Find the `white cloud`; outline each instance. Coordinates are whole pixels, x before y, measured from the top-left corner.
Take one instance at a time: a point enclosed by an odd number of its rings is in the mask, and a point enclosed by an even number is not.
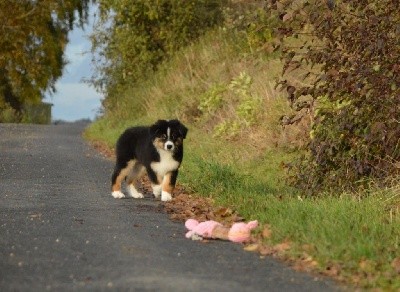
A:
[[[98,93],[91,87],[83,83],[58,83],[56,86],[57,92],[51,97],[46,98],[47,102],[53,103],[52,112],[53,120],[59,120],[72,121],[87,118],[94,119],[101,106],[101,95]]]

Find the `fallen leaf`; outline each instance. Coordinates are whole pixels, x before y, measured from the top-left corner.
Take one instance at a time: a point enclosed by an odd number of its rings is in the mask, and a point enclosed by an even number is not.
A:
[[[270,225],[265,225],[263,229],[262,234],[263,238],[270,238],[272,233],[271,228],[270,230]]]
[[[184,211],[185,215],[189,217],[193,217],[194,215],[194,214],[190,209],[189,211],[188,209]]]
[[[296,261],[294,265],[294,269],[296,270],[303,271],[311,271],[315,269],[318,265],[318,263],[317,261],[313,259],[313,257],[305,253],[304,253],[302,258]]]
[[[307,268],[311,267],[312,268],[318,266],[318,262],[310,255],[304,252],[302,258],[301,257],[300,263]]]
[[[329,276],[338,276],[340,273],[341,268],[338,265],[332,264],[328,266],[327,266],[325,270],[325,274]]]
[[[229,208],[223,207],[221,207],[217,209],[214,213],[216,216],[225,217],[229,216],[233,214],[233,211]]]
[[[259,250],[260,254],[264,256],[271,255],[274,253],[274,249],[271,246],[263,245],[261,246],[260,246]]]
[[[364,259],[359,262],[359,267],[363,272],[368,273],[372,273],[374,270],[376,265],[374,261],[366,259]]]
[[[311,252],[315,251],[315,246],[311,244],[304,244],[303,243],[302,248],[305,252]]]
[[[256,244],[251,244],[247,245],[243,248],[245,251],[249,251],[253,252],[258,250],[259,248],[259,244],[254,243]]]
[[[35,214],[31,214],[30,217],[31,219],[35,219],[36,218],[40,219],[42,215],[41,213],[37,213]]]
[[[285,16],[284,14],[282,18],[283,22],[285,22],[289,20],[293,17],[293,13],[289,12],[285,14]]]
[[[286,250],[290,249],[290,242],[288,241],[284,241],[286,242],[283,242],[274,246],[274,250],[279,253],[282,252],[286,251]]]
[[[400,257],[398,257],[394,259],[391,264],[392,268],[396,271],[396,273],[400,274]]]

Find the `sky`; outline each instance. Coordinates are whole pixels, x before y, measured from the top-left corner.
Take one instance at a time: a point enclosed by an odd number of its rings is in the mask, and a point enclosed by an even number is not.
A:
[[[94,119],[98,113],[101,105],[102,96],[91,86],[83,82],[83,78],[89,79],[92,75],[91,66],[90,41],[87,37],[92,31],[94,8],[90,8],[90,19],[84,30],[76,28],[69,34],[69,42],[66,47],[65,56],[69,63],[64,68],[63,75],[56,83],[56,93],[52,94],[46,94],[45,101],[53,104],[52,111],[52,120],[74,121],[82,119]]]

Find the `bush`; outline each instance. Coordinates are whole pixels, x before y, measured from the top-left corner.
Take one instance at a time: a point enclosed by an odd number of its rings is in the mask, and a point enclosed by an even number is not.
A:
[[[19,123],[21,120],[21,114],[7,103],[2,103],[4,104],[0,104],[0,123]]]
[[[200,97],[198,108],[203,115],[203,120],[212,119],[219,120],[219,122],[214,128],[214,136],[228,138],[233,138],[244,130],[255,124],[260,114],[263,100],[258,96],[250,91],[253,81],[252,77],[245,72],[241,72],[238,76],[232,79],[229,84],[214,84],[204,93]]]
[[[286,79],[280,82],[281,87],[287,90],[292,107],[298,111],[310,113],[313,118],[313,123],[306,155],[299,161],[290,166],[292,182],[297,186],[312,193],[325,189],[352,189],[360,187],[370,178],[384,182],[385,178],[399,173],[400,147],[400,48],[399,44],[400,2],[396,0],[366,0],[320,1],[309,1],[270,1],[269,9],[279,15],[282,24],[276,31],[282,42],[275,49],[281,49],[286,72],[302,68],[305,84],[291,84]],[[301,34],[303,42],[296,40]]]

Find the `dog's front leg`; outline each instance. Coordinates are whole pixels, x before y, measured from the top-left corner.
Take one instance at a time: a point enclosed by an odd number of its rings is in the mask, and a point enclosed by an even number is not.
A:
[[[151,184],[152,188],[153,196],[154,194],[155,198],[159,198],[161,194],[162,188],[161,184]]]
[[[172,194],[175,187],[177,177],[178,173],[178,170],[174,170],[176,171],[169,172],[166,174],[165,175],[162,182],[162,187],[161,200],[164,201],[168,201],[172,200]]]
[[[148,176],[151,182],[152,191],[155,198],[159,198],[161,194],[162,190],[161,181],[162,183],[162,177],[157,176],[157,174],[150,168],[147,169]]]

